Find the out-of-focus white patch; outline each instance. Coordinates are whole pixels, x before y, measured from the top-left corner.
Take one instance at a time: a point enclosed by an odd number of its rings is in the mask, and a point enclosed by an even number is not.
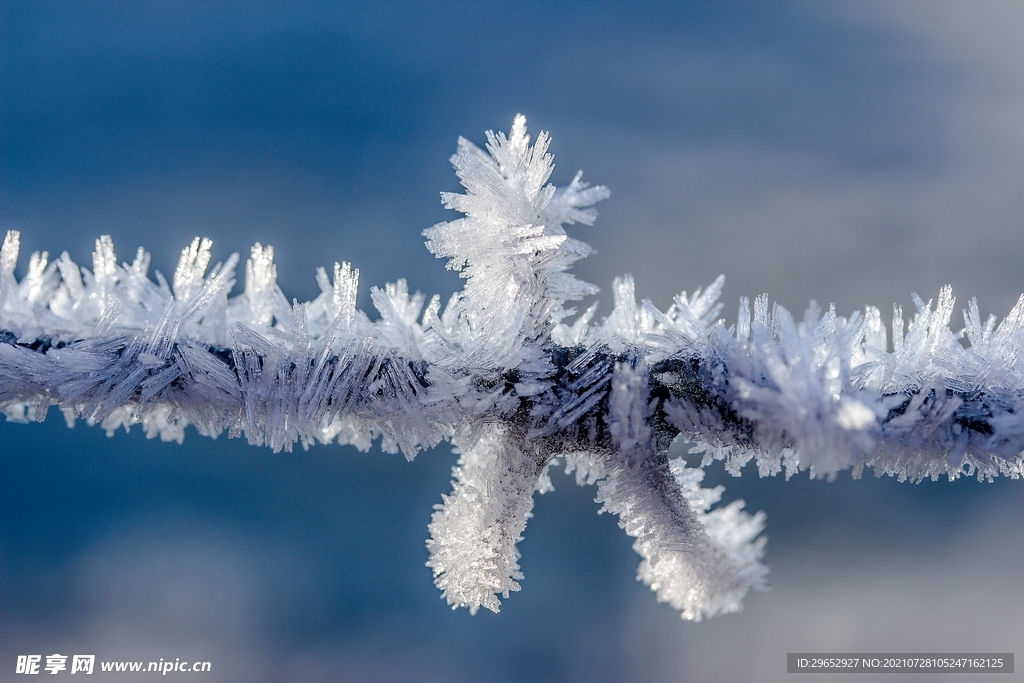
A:
[[[865,429],[876,423],[876,417],[874,412],[867,406],[863,403],[854,399],[842,399],[836,414],[836,420],[841,427],[848,430],[858,430]]]

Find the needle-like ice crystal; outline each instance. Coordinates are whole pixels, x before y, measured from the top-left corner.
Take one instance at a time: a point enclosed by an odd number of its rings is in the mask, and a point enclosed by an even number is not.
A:
[[[689,620],[738,610],[747,590],[765,585],[763,514],[744,513],[742,501],[715,508],[723,490],[701,488],[703,470],[669,458],[669,445],[678,437],[695,444],[704,466],[719,458],[736,475],[752,459],[761,475],[804,471],[830,478],[848,467],[858,477],[866,466],[902,479],[1021,476],[1024,442],[1024,297],[1002,323],[981,319],[974,299],[964,313],[964,333],[950,330],[955,300],[947,287],[934,304],[920,301],[908,327],[895,307],[891,350],[880,312],[870,307],[847,318],[811,305],[800,322],[764,296],[740,301],[738,320],[730,327],[720,318],[722,278],[691,295],[682,292],[666,312],[636,299],[631,277],[614,281],[615,311],[601,323],[592,322],[595,306],[578,316],[568,304],[598,291],[567,272],[590,248],[567,235],[564,226],[595,221],[593,205],[610,194],[577,178],[561,189],[547,183],[553,167],[545,132],[532,147],[521,115],[508,135],[487,133],[486,151],[461,138],[452,161],[466,193],[443,195],[444,205],[465,215],[426,230],[427,247],[467,281],[442,310],[438,296],[410,295],[404,280],[371,290],[377,321],[355,308],[358,273],[346,262],[316,273],[321,295],[309,303],[288,302],[277,285],[273,248],[255,245],[245,265],[243,292],[232,298],[237,254],[210,268],[212,242],[198,238],[184,250],[172,281],[148,279],[149,254],[140,249],[133,262],[119,264],[109,237],[98,239],[91,272],[65,255],[51,263],[46,253],[33,253],[21,281],[16,279],[20,234],[9,231],[0,252],[0,406],[9,421],[43,420],[50,406],[59,406],[70,425],[80,418],[109,431],[141,423],[148,436],[181,442],[187,424],[206,436],[227,433],[278,450],[337,441],[366,450],[378,436],[384,450],[408,457],[448,439],[459,454],[452,490],[437,507],[430,524],[429,566],[450,605],[496,610],[522,578],[517,547],[537,493],[551,490],[548,467],[562,463],[583,484],[597,484],[597,501],[617,517],[643,559],[637,576]]]

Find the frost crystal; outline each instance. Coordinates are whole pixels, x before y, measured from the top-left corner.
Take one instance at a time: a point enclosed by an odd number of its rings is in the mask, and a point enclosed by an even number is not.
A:
[[[976,300],[964,312],[966,348],[949,327],[954,310],[952,291],[944,287],[935,304],[915,298],[917,312],[906,326],[901,308],[894,309],[891,352],[880,311],[870,307],[845,319],[812,303],[800,323],[765,296],[740,301],[738,321],[728,328],[720,318],[721,276],[705,290],[680,294],[666,312],[636,298],[630,276],[614,281],[614,311],[601,323],[592,322],[596,305],[577,317],[566,305],[598,291],[567,271],[591,249],[566,234],[565,225],[594,222],[593,205],[610,193],[576,178],[565,188],[547,183],[554,167],[544,132],[531,147],[524,117],[517,116],[509,135],[488,133],[486,151],[461,138],[452,162],[466,192],[443,195],[444,205],[465,215],[426,230],[427,247],[467,281],[442,310],[439,298],[409,293],[405,280],[370,290],[377,321],[355,308],[359,273],[346,262],[315,274],[321,293],[314,301],[290,304],[277,285],[273,248],[255,245],[245,265],[243,291],[232,298],[238,255],[211,267],[212,242],[198,238],[184,250],[171,282],[148,279],[149,254],[119,265],[110,238],[97,240],[91,271],[74,264],[66,253],[52,263],[45,252],[32,255],[22,280],[15,279],[21,236],[11,230],[0,248],[0,407],[9,421],[43,420],[50,406],[59,406],[70,425],[80,418],[109,431],[140,424],[148,436],[181,442],[188,424],[209,437],[225,432],[277,450],[337,441],[365,450],[380,436],[382,449],[408,457],[448,439],[460,454],[451,491],[435,509],[427,545],[436,583],[451,606],[498,610],[501,598],[521,589],[518,544],[532,511],[534,493],[552,490],[548,467],[561,462],[580,484],[596,484],[601,511],[616,514],[642,559],[637,576],[688,620],[738,610],[748,589],[765,586],[763,513],[747,514],[741,500],[717,507],[723,488],[702,489],[703,467],[718,459],[735,475],[752,459],[762,476],[803,471],[830,478],[848,468],[858,477],[866,466],[902,479],[1021,476],[1024,445],[1024,296],[1001,324],[981,318]],[[704,456],[698,468],[669,458],[669,445],[679,437]]]

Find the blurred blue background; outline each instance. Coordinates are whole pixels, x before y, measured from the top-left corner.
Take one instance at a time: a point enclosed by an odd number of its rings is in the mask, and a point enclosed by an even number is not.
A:
[[[738,296],[763,292],[795,311],[814,298],[847,314],[869,303],[884,310],[952,282],[960,304],[977,294],[983,314],[1005,315],[1023,289],[1024,5],[1008,2],[712,3],[307,3],[177,2],[29,3],[0,1],[0,228],[23,230],[22,272],[32,250],[65,251],[87,266],[95,237],[110,233],[123,260],[144,245],[165,274],[194,234],[215,239],[215,260],[259,242],[275,245],[282,289],[302,301],[315,295],[314,268],[347,259],[362,271],[359,306],[369,308],[368,287],[405,276],[411,287],[446,297],[460,282],[423,248],[421,230],[450,216],[437,194],[459,188],[447,161],[460,134],[482,144],[484,129],[507,129],[515,112],[527,114],[532,131],[551,130],[560,185],[582,167],[587,179],[612,187],[596,225],[572,232],[599,250],[575,272],[607,290],[614,275],[632,271],[640,295],[665,308],[674,294],[726,274],[726,317],[733,319]],[[634,579],[638,559],[612,517],[595,515],[594,491],[556,475],[556,491],[539,497],[521,549],[526,580],[497,615],[449,610],[432,584],[424,542],[432,506],[448,488],[455,457],[443,446],[415,459],[333,446],[285,455],[189,433],[183,446],[147,441],[138,430],[108,439],[98,427],[68,430],[54,413],[44,425],[0,425],[0,680],[12,680],[16,654],[95,653],[100,660],[198,659],[213,662],[209,681],[704,681],[783,680],[786,651],[1013,651],[1024,635],[1024,494],[1018,481],[901,484],[889,478],[836,481],[733,479],[714,466],[707,477],[767,514],[773,591],[749,595],[744,612],[697,624],[683,622]]]

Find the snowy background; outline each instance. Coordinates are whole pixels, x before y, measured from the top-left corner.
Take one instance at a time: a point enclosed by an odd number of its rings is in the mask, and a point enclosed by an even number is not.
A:
[[[411,287],[446,297],[460,282],[423,248],[420,230],[453,216],[441,208],[437,191],[458,189],[448,160],[459,134],[481,144],[485,128],[507,129],[517,111],[553,135],[558,185],[578,170],[613,190],[595,226],[572,232],[599,250],[574,271],[604,289],[602,313],[609,312],[611,277],[631,271],[639,294],[664,309],[674,295],[726,274],[726,317],[733,320],[738,296],[763,293],[798,313],[812,297],[846,315],[868,303],[887,311],[951,282],[960,305],[976,294],[983,314],[1005,315],[1024,288],[1024,42],[1024,6],[1016,3],[859,3],[841,7],[798,3],[636,4],[306,4],[299,10],[243,3],[3,4],[0,8],[0,228],[23,230],[23,254],[43,249],[88,264],[94,238],[110,233],[122,259],[144,245],[166,275],[194,234],[214,238],[216,261],[257,241],[275,246],[282,289],[302,301],[315,296],[314,267],[348,259],[361,270],[360,308],[369,308],[368,287],[406,276]],[[453,456],[444,446],[407,464],[401,456],[329,446],[286,455],[189,434],[183,446],[146,441],[138,429],[112,437],[53,415],[44,425],[0,425],[0,680],[12,679],[16,654],[95,653],[100,660],[200,659],[213,662],[212,681],[582,681],[783,680],[787,651],[1014,651],[1024,639],[1024,489],[1013,481],[900,484],[892,480],[837,481],[731,479],[716,463],[708,477],[767,513],[772,592],[748,595],[744,613],[687,624],[634,579],[637,557],[612,517],[595,515],[594,490],[555,476],[556,492],[539,497],[523,543],[524,590],[504,602],[501,614],[451,612],[432,584],[424,541],[432,507],[448,489]]]

